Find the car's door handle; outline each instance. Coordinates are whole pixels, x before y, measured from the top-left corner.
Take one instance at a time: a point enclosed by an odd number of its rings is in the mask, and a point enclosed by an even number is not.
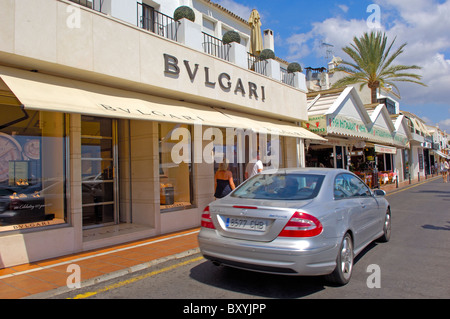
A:
[[[364,208],[367,206],[363,203],[361,203],[361,207]]]

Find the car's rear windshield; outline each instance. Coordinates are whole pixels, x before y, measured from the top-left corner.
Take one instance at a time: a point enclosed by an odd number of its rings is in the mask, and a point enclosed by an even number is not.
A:
[[[248,180],[233,192],[231,196],[233,197],[259,199],[286,200],[304,200],[311,199],[317,196],[323,181],[325,175],[305,174],[280,174],[260,174],[255,176]]]

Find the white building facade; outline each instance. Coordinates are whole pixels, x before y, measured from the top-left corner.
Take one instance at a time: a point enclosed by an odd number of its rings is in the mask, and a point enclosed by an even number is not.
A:
[[[367,126],[367,131],[371,130],[372,126],[376,127],[378,122],[381,126],[381,133],[385,139],[377,142],[387,147],[375,148],[376,140],[376,133],[371,136],[347,133],[351,140],[346,145],[355,145],[355,140],[370,146],[366,151],[371,148],[376,151],[369,155],[369,162],[373,157],[378,171],[392,171],[392,175],[397,175],[399,181],[424,179],[433,173],[432,169],[435,161],[433,146],[433,130],[428,130],[423,120],[413,114],[402,110],[399,96],[389,88],[378,89],[377,96],[378,100],[376,104],[371,105],[371,93],[367,86],[360,89],[360,83],[347,88],[353,88],[354,95],[358,95],[357,102],[353,105],[359,105],[359,111],[354,113],[354,118],[359,119],[359,124]],[[340,63],[340,58],[334,57],[332,61],[328,64],[328,68],[306,68],[306,84],[310,96],[308,109],[310,121],[316,117],[313,104],[315,96],[322,95],[322,101],[328,96],[333,83],[346,75],[342,72],[333,72],[334,67]],[[330,99],[329,108],[335,102]],[[364,155],[361,150],[356,156]],[[367,166],[366,155],[363,162]]]
[[[323,139],[298,125],[307,119],[305,81],[301,74],[288,75],[295,80],[287,84],[281,77],[280,61],[257,61],[248,58],[250,26],[245,21],[222,7],[207,0],[187,1],[151,1],[97,0],[93,1],[39,0],[0,0],[0,172],[0,268],[97,248],[199,226],[202,210],[214,197],[214,174],[219,161],[228,160],[237,184],[243,181],[244,170],[253,150],[259,150],[267,167],[304,166],[304,144]],[[213,37],[220,39],[225,30],[235,30],[240,34],[244,44],[213,45]],[[171,17],[179,5],[189,5],[195,11],[195,23],[185,19],[174,21]],[[263,72],[255,72],[255,63],[272,66]]]

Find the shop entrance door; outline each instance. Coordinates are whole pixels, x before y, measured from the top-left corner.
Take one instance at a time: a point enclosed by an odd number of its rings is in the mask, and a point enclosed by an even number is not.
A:
[[[116,171],[117,165],[117,121],[110,119],[86,116],[82,116],[81,129],[81,153],[82,175],[82,205],[83,227],[88,228],[116,224],[118,221],[118,184]]]

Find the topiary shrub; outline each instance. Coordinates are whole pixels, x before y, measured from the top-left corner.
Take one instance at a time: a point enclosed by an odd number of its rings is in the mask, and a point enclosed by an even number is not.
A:
[[[241,39],[239,33],[235,31],[227,31],[223,36],[222,41],[226,44],[228,44],[234,42],[240,43]]]
[[[191,8],[187,6],[179,6],[174,12],[174,20],[177,21],[183,18],[185,18],[193,22],[195,22],[195,14],[192,8]]]
[[[290,73],[298,72],[302,72],[302,68],[299,63],[293,62],[294,63],[290,63],[287,68],[287,71]]]
[[[259,56],[261,60],[274,59],[275,59],[275,55],[273,51],[270,49],[265,49],[261,51],[260,56]]]

